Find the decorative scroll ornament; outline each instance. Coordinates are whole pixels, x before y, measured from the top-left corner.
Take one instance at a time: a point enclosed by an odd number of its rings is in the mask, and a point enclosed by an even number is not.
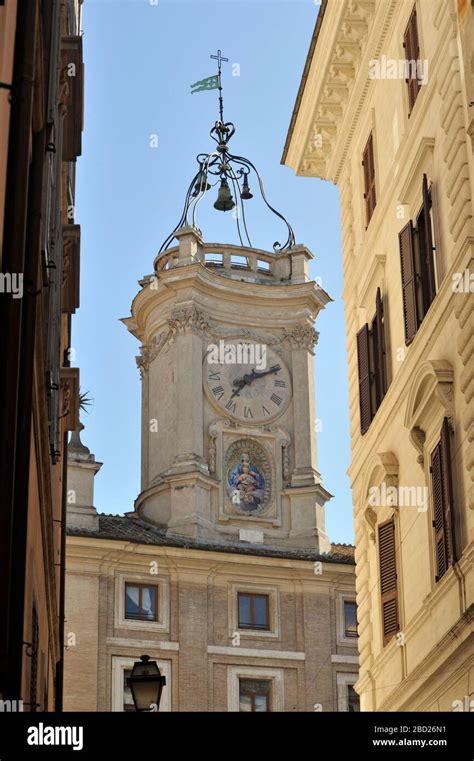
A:
[[[174,310],[168,322],[171,333],[171,338],[180,332],[185,331],[190,329],[197,332],[203,332],[209,329],[209,318],[194,305]]]
[[[302,324],[296,326],[290,330],[285,330],[282,336],[282,341],[288,341],[293,346],[297,348],[305,348],[311,351],[313,350],[318,341],[319,333],[310,325],[306,324]]]
[[[417,463],[423,468],[424,464],[424,446],[426,435],[424,431],[420,428],[415,426],[409,432],[409,437],[411,442],[417,451],[418,453],[417,459]]]
[[[140,355],[136,357],[136,362],[139,369],[141,379],[148,370],[150,365],[159,353],[168,343],[172,342],[178,333],[190,330],[199,333],[206,332],[210,326],[210,320],[203,312],[193,305],[174,310],[167,322],[168,328],[152,338],[148,343],[140,346]]]
[[[136,363],[140,372],[140,376],[143,380],[144,373],[148,371],[150,363],[155,359],[158,354],[168,342],[171,335],[171,330],[169,329],[153,337],[149,343],[140,347],[140,355],[136,357]]]

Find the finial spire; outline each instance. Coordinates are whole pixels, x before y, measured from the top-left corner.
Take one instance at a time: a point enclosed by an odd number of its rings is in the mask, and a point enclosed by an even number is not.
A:
[[[218,64],[218,79],[219,99],[219,103],[220,121],[224,124],[223,109],[222,81],[221,78],[221,65],[222,61],[227,62],[230,60],[222,56],[220,48],[218,50],[217,55],[210,55],[211,59],[217,60]]]
[[[261,176],[253,163],[245,157],[232,154],[229,149],[229,142],[236,130],[232,122],[224,122],[221,73],[222,69],[221,63],[229,61],[219,48],[216,55],[210,55],[210,58],[217,61],[218,73],[198,81],[191,85],[191,94],[203,91],[219,89],[219,104],[220,118],[210,130],[210,135],[217,145],[211,152],[197,154],[198,168],[187,190],[184,207],[180,220],[162,244],[159,253],[166,251],[171,245],[178,231],[188,226],[197,229],[197,210],[206,193],[215,185],[219,183],[218,196],[213,206],[216,210],[224,212],[234,210],[233,216],[236,222],[238,237],[242,247],[253,247],[248,231],[244,204],[255,196],[250,189],[249,176],[253,172],[257,181],[263,201],[269,210],[285,224],[287,231],[287,238],[282,246],[277,240],[273,245],[274,252],[280,252],[293,247],[295,243],[294,233],[291,226],[282,214],[275,209],[267,200]]]

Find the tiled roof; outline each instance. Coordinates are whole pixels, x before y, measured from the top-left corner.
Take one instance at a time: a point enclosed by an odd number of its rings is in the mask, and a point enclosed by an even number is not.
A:
[[[133,542],[137,544],[178,547],[211,551],[268,557],[278,557],[299,560],[321,561],[331,563],[354,564],[354,549],[351,545],[333,544],[331,553],[322,554],[310,549],[289,549],[272,547],[261,544],[252,544],[241,542],[227,542],[212,540],[195,539],[173,534],[137,518],[114,515],[105,515],[99,514],[99,531],[87,529],[67,527],[67,535],[74,536]]]

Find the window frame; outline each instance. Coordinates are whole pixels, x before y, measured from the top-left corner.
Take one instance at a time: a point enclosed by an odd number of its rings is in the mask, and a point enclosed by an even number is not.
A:
[[[410,75],[409,64],[411,60],[419,61],[421,56],[420,51],[420,37],[418,23],[418,16],[415,2],[409,17],[403,35],[403,42],[402,44],[407,64],[407,74]],[[407,87],[408,109],[408,118],[410,118],[417,100],[420,91],[422,87],[418,80],[418,69],[416,65],[416,75],[414,78],[409,76],[405,81]],[[411,41],[413,30],[415,33],[416,41],[414,50],[408,50],[408,42]]]
[[[375,162],[374,137],[373,130],[371,130],[362,153],[363,179],[365,208],[366,220],[365,229],[367,229],[373,216],[377,203],[376,179]]]
[[[351,703],[350,694],[350,692],[351,688],[356,698],[357,696],[359,708],[357,712],[360,712],[360,695],[356,692],[354,688],[354,684],[348,683],[346,684],[347,700],[347,712],[351,712],[349,707]],[[351,711],[354,712],[356,711]]]
[[[343,621],[344,639],[357,640],[359,636],[358,633],[357,605],[356,600],[343,599]],[[346,621],[346,605],[351,605],[355,606],[356,618],[356,631],[354,634],[348,633]]]
[[[111,682],[110,707],[110,712],[120,712],[127,713],[124,710],[124,672],[132,669],[135,662],[139,660],[141,651],[137,649],[137,653],[127,656],[121,656],[112,655],[111,660]],[[166,678],[166,685],[163,691],[159,709],[160,713],[172,711],[173,679],[173,663],[175,662],[170,659],[165,659],[153,650],[149,654],[152,659],[156,661],[161,672]]]
[[[422,202],[416,214],[398,233],[400,260],[402,303],[405,345],[409,346],[414,340],[435,299],[439,289],[438,282],[438,274],[437,251],[435,233],[435,221],[433,211],[433,184],[428,185],[427,176],[425,172],[422,177]],[[422,225],[420,230],[420,221]]]
[[[276,585],[271,586],[266,584],[248,583],[244,580],[239,581],[229,580],[228,585],[228,623],[229,627],[228,632],[229,641],[232,642],[234,636],[238,633],[241,638],[252,639],[264,639],[277,640],[281,639],[280,614],[279,587]],[[268,630],[264,629],[239,628],[238,601],[238,592],[248,593],[264,594],[269,596],[269,615],[270,627]]]
[[[348,687],[350,686],[354,687],[358,679],[358,673],[346,671],[337,671],[336,676],[337,700],[337,712],[349,712],[349,700]]]
[[[271,630],[271,603],[270,596],[267,592],[247,591],[239,590],[237,593],[237,619],[238,629],[241,630],[262,631],[267,632]],[[266,601],[266,625],[259,625],[255,623],[255,598],[264,598]],[[250,598],[250,624],[242,624],[240,618],[240,598],[246,596]]]
[[[267,700],[267,710],[264,712],[273,712],[272,704],[273,680],[270,678],[259,678],[244,676],[239,676],[238,679],[239,708],[239,712],[244,712],[240,710],[240,702],[242,694],[241,684],[245,682],[252,682],[257,683],[265,682],[268,687],[268,691],[265,695],[262,693],[250,693],[252,709],[250,712],[258,712],[254,710],[255,702],[254,697],[259,697],[264,696]]]
[[[285,669],[281,667],[265,667],[257,665],[253,666],[249,666],[229,665],[227,672],[227,711],[240,713],[239,686],[239,679],[244,678],[259,680],[271,680],[272,684],[272,712],[278,713],[285,710],[284,697],[284,677]]]
[[[367,432],[384,399],[389,387],[389,380],[387,364],[387,324],[384,313],[384,300],[380,286],[376,292],[376,303],[375,314],[371,320],[360,327],[356,334],[356,345],[358,376],[360,427],[361,436]]]
[[[154,632],[169,633],[170,627],[170,577],[162,573],[155,575],[150,575],[148,567],[140,573],[116,571],[114,582],[114,630],[137,630],[143,632]],[[144,584],[145,586],[154,585],[158,586],[157,608],[158,614],[158,620],[125,618],[125,586],[127,582],[133,585]]]
[[[337,641],[337,645],[352,647],[357,652],[357,647],[358,637],[352,636],[348,638],[345,634],[345,602],[357,604],[356,601],[356,593],[352,590],[347,590],[337,591],[336,607]]]
[[[159,587],[157,583],[150,583],[130,581],[125,581],[123,592],[124,594],[124,616],[127,621],[131,620],[134,621],[157,623],[159,619]],[[150,618],[145,616],[135,615],[128,615],[126,610],[127,588],[129,587],[136,587],[139,591],[139,598],[138,607],[143,611],[143,607],[141,603],[143,591],[145,589],[155,589],[154,606],[154,617]]]

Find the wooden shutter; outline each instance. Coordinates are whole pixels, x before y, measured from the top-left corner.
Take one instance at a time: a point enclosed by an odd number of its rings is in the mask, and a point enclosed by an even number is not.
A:
[[[405,342],[408,347],[416,334],[419,324],[416,289],[417,285],[416,279],[417,277],[415,261],[414,238],[412,220],[403,228],[399,234],[399,243],[401,266],[402,292],[404,316],[405,336]]]
[[[63,224],[62,228],[63,236],[63,277],[62,282],[61,305],[62,313],[70,314],[75,312],[79,306],[80,300],[80,226],[73,224]]]
[[[455,549],[453,519],[453,499],[452,476],[452,468],[450,448],[450,431],[448,419],[444,418],[441,431],[440,448],[440,452],[442,479],[443,507],[446,550],[447,562],[452,565],[455,561]]]
[[[414,8],[409,20],[404,36],[404,41],[403,45],[405,50],[405,56],[407,62],[419,60],[419,45],[417,23],[416,8]],[[412,78],[413,70],[407,63],[408,69],[408,77],[406,81],[408,88],[409,110],[411,112],[417,97],[420,87],[416,76]]]
[[[433,524],[435,535],[435,550],[436,582],[442,577],[450,565],[454,563],[456,558],[453,519],[453,503],[452,470],[450,448],[450,433],[448,419],[444,418],[440,440],[432,454],[431,469],[433,500],[433,509],[434,517]]]
[[[361,433],[364,434],[368,429],[372,420],[373,414],[372,410],[371,393],[370,361],[369,356],[369,331],[368,326],[366,323],[358,332],[356,337],[357,341],[358,366],[359,384],[360,417],[361,427]]]
[[[435,577],[437,582],[443,576],[447,569],[447,560],[444,524],[443,495],[442,478],[441,451],[441,446],[439,442],[432,454],[431,466],[432,493],[434,518],[433,523],[435,538],[435,560],[436,572]]]
[[[67,161],[75,161],[77,157],[81,155],[82,145],[84,86],[84,74],[82,40],[81,36],[62,37],[61,48],[61,69],[62,83],[66,89],[66,110],[63,127],[62,160]]]
[[[436,294],[435,276],[433,254],[433,246],[431,220],[431,194],[428,188],[427,177],[424,173],[422,183],[422,196],[423,200],[422,213],[422,230],[420,230],[420,238],[421,260],[423,269],[422,273],[423,283],[423,291],[425,295],[425,312],[428,309]]]
[[[393,518],[380,525],[378,529],[378,543],[382,617],[383,639],[384,646],[388,640],[399,631],[398,610],[397,581],[396,558],[395,529],[395,524]]]
[[[362,163],[364,168],[364,197],[366,205],[366,223],[368,226],[376,204],[375,173],[373,142],[372,132],[369,137],[363,153],[363,159]]]
[[[376,313],[372,324],[373,344],[374,361],[375,383],[375,388],[376,410],[379,407],[385,395],[387,389],[385,339],[384,330],[383,302],[380,289],[378,287],[376,297]]]

